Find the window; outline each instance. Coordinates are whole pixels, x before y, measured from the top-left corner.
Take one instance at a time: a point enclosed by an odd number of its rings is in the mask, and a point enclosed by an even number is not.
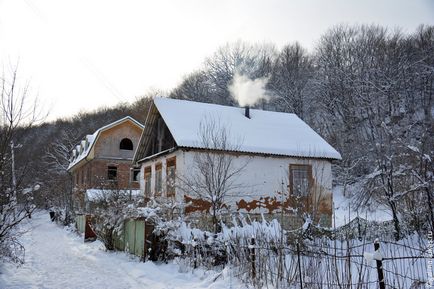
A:
[[[131,177],[133,182],[137,182],[139,181],[140,169],[141,168],[134,168],[132,169],[132,173]]]
[[[309,165],[290,165],[290,186],[292,195],[297,196],[308,196],[310,188],[310,184],[311,168]]]
[[[107,176],[108,180],[117,180],[117,167],[115,166],[108,166],[108,174]]]
[[[162,165],[161,163],[157,163],[155,167],[156,172],[155,181],[155,196],[161,196],[162,188]]]
[[[133,150],[133,144],[131,140],[127,138],[125,138],[121,140],[120,145],[120,149],[123,150]]]
[[[167,193],[167,197],[174,197],[175,195],[175,180],[176,162],[176,158],[174,157],[166,160],[166,181]]]
[[[151,194],[151,167],[149,166],[150,167],[145,167],[144,172],[144,180],[145,184],[144,185],[144,189],[145,197],[149,197]]]

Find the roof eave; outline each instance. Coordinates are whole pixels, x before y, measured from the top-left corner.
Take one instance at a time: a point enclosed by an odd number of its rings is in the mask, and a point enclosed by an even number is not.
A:
[[[333,157],[329,156],[311,156],[305,155],[285,154],[273,153],[259,152],[255,152],[239,150],[222,150],[206,148],[201,147],[185,146],[178,146],[178,148],[190,150],[196,150],[203,151],[208,150],[222,152],[237,153],[249,155],[256,155],[270,157],[287,157],[298,158],[319,159],[323,159],[331,161],[336,160],[341,160],[342,158]]]
[[[165,155],[172,152],[176,151],[179,147],[176,146],[171,148],[160,152],[146,157],[141,159],[135,162],[138,164],[142,163],[149,160],[153,159],[160,156]]]

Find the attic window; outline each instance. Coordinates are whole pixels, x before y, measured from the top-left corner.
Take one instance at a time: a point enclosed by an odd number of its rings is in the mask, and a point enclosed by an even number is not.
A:
[[[125,138],[121,140],[120,145],[120,149],[123,150],[133,150],[133,144],[131,140],[127,138]]]

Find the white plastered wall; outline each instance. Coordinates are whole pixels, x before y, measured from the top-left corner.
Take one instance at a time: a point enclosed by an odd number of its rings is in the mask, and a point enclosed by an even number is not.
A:
[[[237,209],[236,202],[242,199],[248,202],[268,196],[276,196],[276,192],[288,192],[289,174],[289,165],[296,164],[310,165],[312,168],[312,176],[318,191],[318,197],[331,199],[332,182],[331,161],[323,159],[312,159],[288,157],[265,156],[249,155],[241,155],[237,156],[233,154],[235,167],[246,165],[235,181],[238,186],[236,190],[232,191],[224,201],[232,209]],[[186,151],[179,149],[176,151],[145,162],[141,164],[140,185],[141,190],[144,191],[144,168],[151,165],[151,192],[155,193],[155,165],[160,162],[162,163],[163,191],[165,191],[166,181],[166,160],[176,155],[176,172],[177,176],[185,176],[186,174],[195,175],[195,155],[201,151]],[[176,201],[182,201],[184,194],[179,188],[176,188]]]

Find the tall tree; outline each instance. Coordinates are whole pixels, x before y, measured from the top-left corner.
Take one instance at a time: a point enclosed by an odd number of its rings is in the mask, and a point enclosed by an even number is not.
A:
[[[21,138],[20,131],[26,131],[37,122],[40,120],[38,111],[37,100],[31,98],[28,94],[28,84],[20,85],[17,68],[13,68],[10,75],[3,74],[1,80],[0,103],[0,252],[0,256],[9,260],[16,262],[23,262],[24,250],[18,240],[19,233],[18,226],[25,218],[30,217],[34,207],[32,203],[32,192],[38,188],[35,183],[27,183],[23,182],[23,177],[27,173],[26,166],[31,160],[27,159],[26,163],[17,162],[16,154],[16,150],[23,146],[20,143]]]
[[[280,111],[295,113],[303,119],[305,114],[309,97],[308,84],[312,77],[313,71],[313,63],[312,58],[308,55],[306,50],[302,48],[298,42],[292,45],[286,45],[278,55],[273,65],[272,75],[268,87],[272,90],[276,97],[273,101]]]

